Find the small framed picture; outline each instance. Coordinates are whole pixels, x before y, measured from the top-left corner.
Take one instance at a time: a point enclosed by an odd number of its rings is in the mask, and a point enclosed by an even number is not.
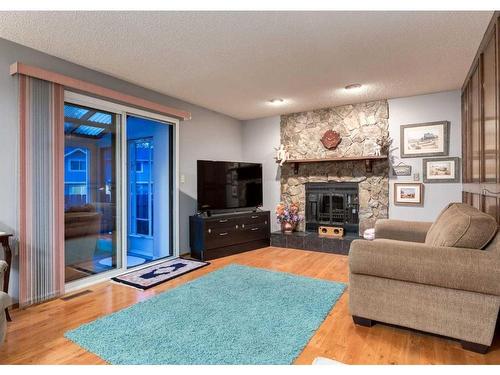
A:
[[[460,158],[456,157],[451,157],[449,158],[431,158],[423,159],[423,181],[426,183],[456,183],[460,181]]]
[[[420,206],[423,205],[423,201],[424,197],[423,195],[424,185],[421,183],[394,183],[394,204],[397,205]]]
[[[450,123],[447,121],[441,121],[418,124],[401,125],[400,133],[400,156],[403,158],[421,157],[430,156],[448,156],[449,142],[449,127]]]
[[[411,165],[407,165],[403,163],[400,163],[392,167],[392,170],[393,176],[411,176],[411,172],[412,168]]]

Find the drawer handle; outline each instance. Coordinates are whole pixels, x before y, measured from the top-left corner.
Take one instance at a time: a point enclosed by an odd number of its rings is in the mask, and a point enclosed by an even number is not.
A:
[[[222,232],[224,233],[220,233],[219,236],[225,236],[229,234],[226,232]]]
[[[251,231],[255,231],[261,229],[259,228],[252,228]]]
[[[220,223],[224,223],[228,221],[227,219],[220,219],[219,221]]]
[[[250,217],[253,219],[255,219],[259,217],[258,215],[254,215]]]

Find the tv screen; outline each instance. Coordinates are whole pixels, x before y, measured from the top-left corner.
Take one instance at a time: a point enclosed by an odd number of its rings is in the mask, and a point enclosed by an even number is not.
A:
[[[210,161],[198,160],[197,165],[197,184],[198,206],[199,211],[245,208],[250,208],[262,206],[263,201],[262,178],[262,165],[255,163],[229,162],[219,161]]]

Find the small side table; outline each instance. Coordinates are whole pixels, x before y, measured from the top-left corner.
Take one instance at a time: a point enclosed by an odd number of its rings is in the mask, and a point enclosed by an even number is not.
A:
[[[5,253],[5,260],[8,264],[8,268],[4,276],[4,292],[8,293],[9,282],[10,276],[10,272],[12,264],[12,252],[9,243],[9,238],[13,236],[12,234],[0,234],[0,242],[4,249]],[[7,308],[5,310],[7,321],[11,322],[11,318]]]

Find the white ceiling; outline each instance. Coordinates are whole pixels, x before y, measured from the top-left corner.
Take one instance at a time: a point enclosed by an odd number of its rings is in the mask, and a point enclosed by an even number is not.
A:
[[[318,108],[385,98],[401,97],[460,88],[493,12],[121,12],[115,12],[0,12],[0,37],[22,44],[81,65],[240,119],[249,119]],[[358,82],[364,85],[360,92],[347,92],[342,87]],[[277,97],[286,99],[286,103],[280,107],[270,105],[265,101]]]

